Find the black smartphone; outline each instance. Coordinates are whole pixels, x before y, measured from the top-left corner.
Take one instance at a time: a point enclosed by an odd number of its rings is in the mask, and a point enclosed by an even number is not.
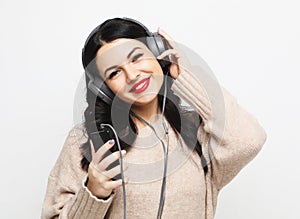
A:
[[[105,127],[101,129],[97,132],[94,132],[90,134],[95,150],[96,151],[104,144],[108,141],[112,139],[114,139],[115,143],[113,147],[110,150],[111,153],[117,151],[118,149],[116,141],[116,138],[113,131],[108,127]]]
[[[96,132],[90,134],[94,147],[95,151],[97,151],[103,144],[112,139],[116,140],[114,146],[103,156],[105,157],[116,151],[118,151],[118,148],[116,138],[113,131],[108,127],[105,127]],[[116,161],[110,164],[106,169],[107,170],[111,169],[118,165],[120,165],[119,160],[116,160]],[[119,174],[112,178],[112,180],[116,180],[121,179],[121,175]]]

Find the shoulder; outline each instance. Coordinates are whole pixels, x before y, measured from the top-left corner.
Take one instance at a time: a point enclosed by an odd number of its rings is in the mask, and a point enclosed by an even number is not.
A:
[[[77,124],[72,127],[65,139],[63,146],[57,159],[54,166],[51,171],[50,176],[53,179],[58,179],[61,181],[66,178],[70,178],[75,181],[80,184],[80,180],[83,178],[85,173],[81,167],[81,160],[83,156],[82,154],[81,145],[86,142],[87,138],[84,133],[85,133],[85,129],[83,124]],[[81,179],[77,182],[78,177]]]
[[[70,160],[77,161],[75,162],[80,163],[84,153],[83,154],[84,149],[83,145],[88,141],[88,137],[86,129],[84,123],[80,123],[75,125],[70,129],[70,130],[66,139],[62,150],[62,154],[67,158]]]
[[[75,125],[71,128],[71,129],[68,134],[67,139],[70,143],[78,143],[76,144],[80,145],[86,142],[88,138],[87,132],[85,127],[84,123],[79,123]]]

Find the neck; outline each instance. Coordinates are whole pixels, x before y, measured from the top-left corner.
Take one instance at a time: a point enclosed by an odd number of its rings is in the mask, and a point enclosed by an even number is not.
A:
[[[142,105],[139,106],[135,105],[132,106],[131,109],[134,113],[141,117],[145,120],[150,123],[152,123],[158,119],[161,114],[160,110],[158,106],[158,100],[157,96],[154,100],[149,103]],[[139,127],[144,127],[147,125],[138,119],[133,116],[131,116],[131,117],[139,129]]]

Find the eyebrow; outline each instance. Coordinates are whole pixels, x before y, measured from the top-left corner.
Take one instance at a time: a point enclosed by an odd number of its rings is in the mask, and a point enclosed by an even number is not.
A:
[[[132,55],[134,51],[138,49],[143,49],[140,47],[136,47],[132,49],[127,56],[127,59],[129,59],[131,55]],[[114,69],[118,67],[119,66],[115,65],[113,66],[112,66],[106,69],[104,73],[104,76],[106,76],[106,74],[109,70]]]

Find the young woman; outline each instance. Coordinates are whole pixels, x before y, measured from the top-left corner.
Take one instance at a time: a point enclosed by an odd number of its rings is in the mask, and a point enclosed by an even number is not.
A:
[[[42,218],[194,218],[213,218],[216,208],[218,193],[258,153],[266,139],[266,133],[254,117],[239,106],[235,98],[219,85],[201,69],[191,65],[178,45],[163,30],[158,30],[158,34],[150,32],[139,22],[126,18],[114,18],[106,21],[93,30],[86,42],[82,54],[83,64],[86,71],[87,99],[88,105],[84,114],[85,122],[74,127],[69,134],[58,159],[50,174],[42,212]],[[104,131],[111,133],[108,138],[100,134]],[[182,104],[182,100],[189,106]]]

